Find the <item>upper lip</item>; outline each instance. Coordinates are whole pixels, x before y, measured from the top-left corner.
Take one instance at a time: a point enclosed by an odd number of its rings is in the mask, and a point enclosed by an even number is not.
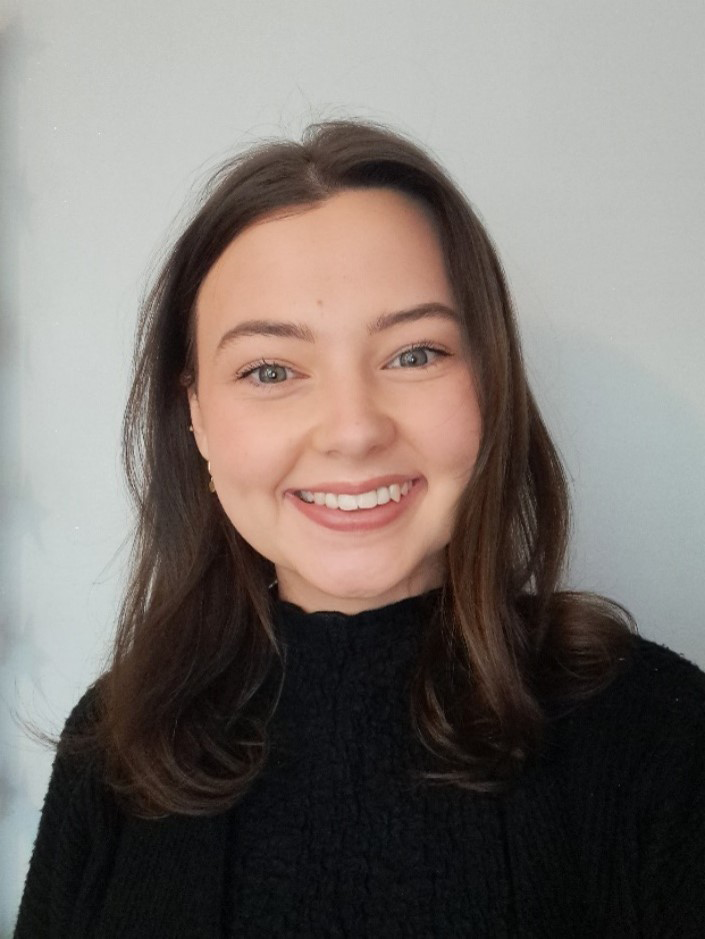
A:
[[[358,495],[383,486],[388,487],[394,484],[400,485],[407,481],[413,482],[420,477],[413,475],[401,475],[397,474],[377,477],[359,483],[347,482],[324,482],[297,488],[290,489],[291,492],[326,492],[334,494],[347,494]]]

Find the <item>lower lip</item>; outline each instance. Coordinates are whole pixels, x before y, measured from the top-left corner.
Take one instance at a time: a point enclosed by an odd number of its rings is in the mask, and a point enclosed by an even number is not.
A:
[[[397,503],[392,500],[384,505],[373,508],[348,511],[305,502],[291,492],[286,492],[286,496],[303,515],[320,525],[331,530],[349,532],[365,532],[381,528],[393,522],[405,513],[417,500],[423,487],[419,478],[413,481],[411,490]]]

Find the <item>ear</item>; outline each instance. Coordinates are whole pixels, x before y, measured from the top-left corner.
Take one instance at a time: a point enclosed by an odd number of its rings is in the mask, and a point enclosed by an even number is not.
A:
[[[193,434],[196,444],[203,459],[209,461],[207,438],[204,426],[202,414],[194,382],[187,390],[188,400]]]

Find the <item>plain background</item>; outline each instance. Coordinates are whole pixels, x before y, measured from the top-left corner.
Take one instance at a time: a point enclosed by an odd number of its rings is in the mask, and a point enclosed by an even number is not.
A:
[[[291,0],[119,0],[25,0],[0,7],[0,225],[1,303],[0,360],[2,520],[0,814],[0,928],[7,933],[14,919],[52,758],[26,739],[10,717],[10,708],[54,731],[97,671],[111,636],[123,578],[131,516],[120,473],[119,426],[128,384],[133,329],[139,300],[182,208],[221,159],[264,136],[297,135],[307,122],[333,116],[371,116],[412,134],[440,158],[471,198],[496,240],[516,297],[530,375],[573,481],[576,516],[570,583],[612,595],[633,610],[642,632],[705,666],[702,601],[705,521],[705,186],[705,5],[701,2],[484,0]]]

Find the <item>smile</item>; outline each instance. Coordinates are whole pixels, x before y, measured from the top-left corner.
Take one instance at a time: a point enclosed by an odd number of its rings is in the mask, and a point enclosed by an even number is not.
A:
[[[412,513],[428,489],[423,476],[407,477],[387,477],[387,483],[382,485],[382,478],[368,480],[362,484],[323,482],[319,483],[319,488],[310,490],[289,490],[284,497],[296,510],[315,524],[336,532],[360,535],[387,528]]]
[[[407,480],[400,484],[392,484],[388,486],[380,486],[359,494],[301,490],[296,493],[299,499],[309,504],[313,504],[347,512],[372,509],[390,502],[399,503],[403,497],[409,493],[413,485],[413,481]]]

